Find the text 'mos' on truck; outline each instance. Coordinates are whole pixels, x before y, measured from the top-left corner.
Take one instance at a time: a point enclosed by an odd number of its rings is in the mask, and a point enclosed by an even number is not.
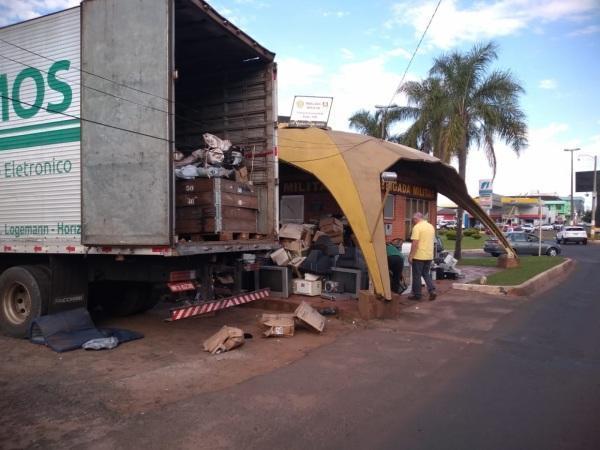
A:
[[[204,303],[228,296],[237,305],[236,295],[253,300],[258,286],[245,282],[252,254],[262,254],[277,247],[275,236],[277,227],[276,70],[273,55],[200,0],[85,0],[77,7],[0,29],[0,330],[11,336],[26,336],[33,317],[97,303],[113,314],[130,314],[151,308],[163,293],[187,289]],[[252,166],[249,177],[256,217],[253,234],[222,233],[197,239],[181,239],[178,229],[177,198],[182,196],[174,176],[174,151],[189,151],[203,146],[202,134],[208,132],[252,151]],[[199,224],[208,219],[216,231],[228,231],[227,224],[236,223],[236,192],[224,192],[236,183],[214,182],[206,215],[195,217]],[[229,217],[219,211],[227,204]]]

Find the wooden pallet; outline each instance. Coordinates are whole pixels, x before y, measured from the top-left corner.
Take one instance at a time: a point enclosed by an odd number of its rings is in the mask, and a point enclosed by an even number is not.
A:
[[[259,240],[263,239],[267,236],[263,234],[253,233],[231,232],[221,232],[217,233],[182,233],[178,236],[181,238],[188,239],[192,241],[228,241],[251,240]]]

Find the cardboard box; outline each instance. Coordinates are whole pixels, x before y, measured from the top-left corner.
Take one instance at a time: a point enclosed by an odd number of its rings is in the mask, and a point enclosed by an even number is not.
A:
[[[319,238],[320,237],[325,235],[327,234],[319,230],[318,230],[314,233],[312,241],[314,241],[313,242],[318,240]]]
[[[325,323],[326,319],[306,302],[302,302],[295,311],[295,316],[304,323],[308,325],[321,333],[325,327]]]
[[[282,248],[278,249],[271,253],[270,258],[279,266],[287,266],[290,261],[290,257],[286,249]]]
[[[288,265],[292,266],[296,268],[299,268],[302,263],[307,258],[303,256],[298,256],[293,258],[292,258]]]
[[[327,226],[336,227],[340,229],[343,229],[343,224],[339,219],[332,217],[328,217],[320,219],[319,226],[320,229]]]
[[[284,239],[288,239],[301,240],[306,231],[305,228],[302,224],[295,224],[287,223],[283,224],[279,232],[279,237]]]
[[[304,233],[303,238],[302,238],[305,249],[306,249],[310,248],[311,244],[312,244],[315,226],[313,225],[307,224],[303,225],[304,229]]]
[[[343,241],[343,232],[339,232],[341,233],[328,234],[328,235],[330,238],[332,243],[337,244],[341,244]]]
[[[261,324],[267,328],[263,334],[266,337],[290,337],[294,335],[295,325],[294,314],[272,314],[266,313],[262,315]]]
[[[326,218],[321,220],[319,226],[319,230],[329,235],[335,235],[343,233],[343,224],[340,220],[333,218]]]
[[[311,296],[317,296],[321,295],[322,289],[322,284],[321,279],[312,281],[297,278],[293,280],[292,289],[293,293],[295,294]]]
[[[241,346],[244,342],[244,334],[241,329],[233,327],[223,326],[219,331],[204,341],[203,346],[204,350],[213,354],[219,354],[231,350],[236,347]]]
[[[318,275],[309,273],[305,273],[304,278],[305,280],[312,281],[316,281],[322,278],[320,277],[322,276]]]
[[[280,242],[286,250],[288,250],[292,252],[300,254],[305,248],[302,240],[284,239],[280,239]]]

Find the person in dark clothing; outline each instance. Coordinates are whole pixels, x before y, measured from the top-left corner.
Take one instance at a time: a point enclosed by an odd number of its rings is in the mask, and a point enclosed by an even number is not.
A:
[[[401,284],[403,267],[404,265],[404,259],[400,250],[395,246],[390,243],[386,243],[386,248],[388,264],[389,269],[391,273],[391,288],[392,292],[397,293],[401,293],[404,289],[400,288]]]

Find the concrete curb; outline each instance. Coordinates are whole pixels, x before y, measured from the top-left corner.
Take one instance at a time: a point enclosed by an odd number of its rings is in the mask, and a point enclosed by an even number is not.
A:
[[[518,285],[510,286],[499,286],[457,283],[453,283],[452,288],[458,290],[479,292],[494,295],[508,295],[523,296],[530,295],[538,291],[545,290],[563,280],[575,264],[574,260],[567,258],[564,262],[543,272],[528,280]]]

